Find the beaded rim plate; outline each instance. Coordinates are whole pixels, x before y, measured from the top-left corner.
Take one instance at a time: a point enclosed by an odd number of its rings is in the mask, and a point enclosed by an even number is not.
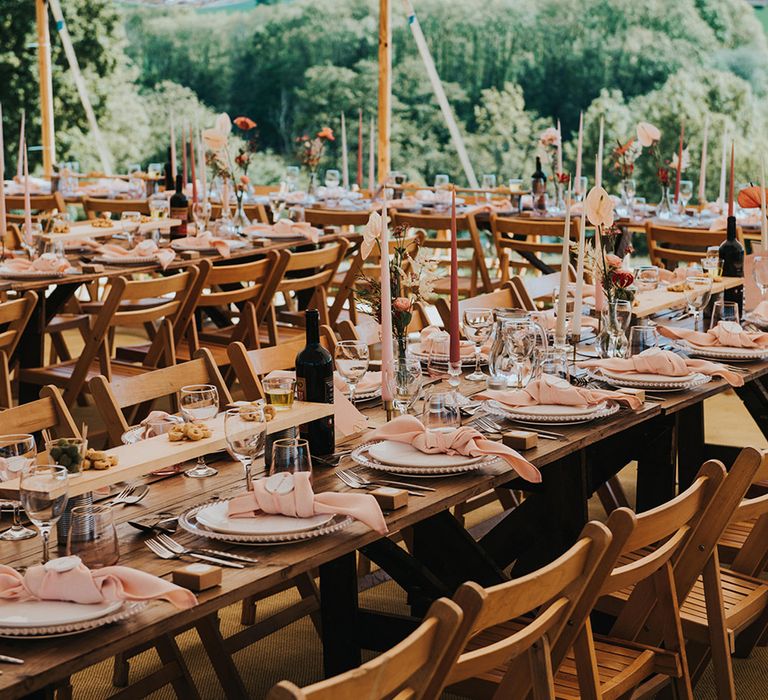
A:
[[[139,601],[135,602],[127,602],[118,610],[113,613],[97,618],[73,623],[49,626],[15,628],[17,627],[0,627],[0,637],[22,637],[36,639],[44,639],[62,636],[67,636],[84,632],[110,624],[123,621],[139,613],[148,606],[148,601]]]
[[[594,411],[590,413],[547,415],[540,413],[527,413],[523,410],[512,410],[495,400],[488,400],[484,403],[492,413],[504,416],[513,420],[537,423],[570,424],[590,422],[615,414],[620,410],[619,404],[611,401],[606,401],[596,406]]]
[[[383,441],[377,440],[359,446],[349,455],[355,462],[361,465],[375,470],[399,474],[415,476],[445,476],[456,475],[476,471],[484,465],[497,461],[498,457],[490,456],[477,463],[457,466],[415,467],[396,466],[384,464],[374,460],[367,454],[370,447]]]
[[[349,516],[337,515],[326,525],[313,529],[289,534],[271,535],[242,535],[214,532],[197,523],[196,514],[202,509],[215,503],[231,499],[215,499],[193,507],[183,512],[178,519],[179,526],[184,530],[196,536],[214,540],[246,545],[270,545],[289,544],[336,533],[352,523],[353,519]]]
[[[112,265],[148,265],[157,263],[158,259],[156,255],[146,256],[105,256],[101,255],[93,258],[91,262]]]
[[[202,248],[185,245],[179,241],[174,241],[169,245],[172,249],[178,252],[193,251],[201,253],[217,254],[220,252],[213,246]],[[230,250],[238,250],[244,248],[248,244],[244,241],[236,240],[226,240],[229,244]]]
[[[52,272],[33,270],[18,270],[16,271],[5,268],[0,268],[0,277],[7,279],[48,279],[46,278],[57,279],[64,277],[68,274],[75,274],[77,271],[67,272]]]
[[[711,377],[695,372],[684,378],[686,381],[666,381],[661,379],[657,380],[635,379],[630,376],[626,377],[620,377],[614,374],[609,375],[605,374],[599,370],[588,370],[588,375],[593,379],[604,382],[617,387],[638,388],[654,390],[660,390],[679,391],[688,390],[705,384],[711,381]]]
[[[711,359],[729,360],[756,361],[768,358],[768,347],[764,348],[746,348],[724,347],[702,347],[694,345],[682,340],[679,340],[672,343],[677,347],[696,356]]]
[[[752,312],[749,312],[744,315],[744,320],[757,326],[762,329],[768,329],[768,319],[761,316],[757,315]]]

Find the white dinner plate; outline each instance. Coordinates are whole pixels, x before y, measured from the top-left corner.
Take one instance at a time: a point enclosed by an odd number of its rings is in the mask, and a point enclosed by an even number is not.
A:
[[[173,241],[171,244],[171,248],[177,251],[195,251],[201,253],[210,253],[215,254],[219,253],[218,249],[213,246],[205,248],[201,248],[190,245],[186,245],[180,241]],[[244,241],[238,240],[227,240],[230,251],[238,250],[244,248],[248,244]]]
[[[711,380],[709,376],[696,372],[680,377],[671,377],[642,373],[629,373],[609,372],[600,368],[589,372],[589,376],[595,379],[620,388],[634,388],[668,392],[681,391],[691,389],[707,383]]]
[[[609,416],[619,411],[620,407],[617,403],[610,401],[604,401],[595,406],[583,407],[552,405],[547,404],[534,406],[520,407],[509,407],[493,399],[485,402],[489,412],[505,416],[513,420],[540,423],[566,424],[587,422]]]
[[[77,271],[73,270],[70,272],[53,272],[33,270],[14,270],[3,267],[0,267],[0,277],[7,279],[16,279],[20,280],[31,279],[58,279],[63,277],[67,274],[72,274]]]
[[[420,451],[411,445],[390,440],[383,440],[369,447],[368,453],[370,457],[383,464],[387,465],[405,467],[452,467],[478,464],[484,457],[470,457],[463,455],[429,454]]]
[[[227,534],[250,535],[280,535],[297,533],[318,528],[328,524],[333,518],[334,514],[324,514],[306,518],[297,518],[280,515],[263,514],[255,517],[241,518],[229,518],[228,513],[228,501],[214,503],[196,512],[196,518],[199,523],[213,531]]]
[[[684,384],[689,382],[696,378],[699,373],[694,372],[681,376],[670,376],[648,373],[624,372],[617,372],[604,368],[599,368],[600,373],[609,378],[619,380],[630,380],[634,382],[646,382],[650,384],[657,383],[673,384],[674,383]]]
[[[705,347],[695,345],[683,340],[677,340],[672,344],[698,357],[709,359],[736,361],[754,361],[768,358],[768,348],[746,348],[715,346]]]
[[[435,477],[452,476],[475,471],[485,464],[494,462],[498,459],[495,455],[484,456],[473,462],[456,465],[444,465],[434,458],[449,457],[445,455],[424,455],[426,461],[420,466],[402,466],[383,463],[370,455],[370,449],[376,446],[378,442],[366,443],[357,447],[351,452],[350,457],[358,464],[376,470],[402,475],[417,477]]]
[[[25,601],[4,601],[0,603],[0,627],[27,628],[34,627],[66,625],[96,619],[113,613],[122,607],[123,601],[118,601],[89,605],[80,604],[71,602],[59,601],[29,600]]]
[[[100,255],[92,258],[92,262],[96,263],[112,265],[149,265],[156,264],[159,259],[155,256],[120,256]]]

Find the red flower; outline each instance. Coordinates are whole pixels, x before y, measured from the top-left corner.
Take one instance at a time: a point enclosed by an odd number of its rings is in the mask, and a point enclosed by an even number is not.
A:
[[[244,131],[248,131],[256,127],[257,125],[254,121],[249,118],[245,116],[240,116],[234,119],[234,124],[239,128]]]
[[[335,139],[333,131],[330,127],[326,126],[321,129],[317,134],[317,138],[325,139],[330,141],[334,141]]]
[[[634,281],[634,275],[629,271],[622,269],[616,269],[611,271],[609,276],[612,283],[617,287],[624,289],[630,287]]]
[[[402,297],[397,297],[392,303],[392,308],[397,311],[406,312],[410,310],[411,304],[410,299]]]
[[[556,173],[556,176],[559,183],[566,184],[570,181],[570,177],[569,173]]]
[[[668,186],[670,181],[669,178],[669,169],[663,167],[659,167],[657,173],[658,179],[662,185]]]

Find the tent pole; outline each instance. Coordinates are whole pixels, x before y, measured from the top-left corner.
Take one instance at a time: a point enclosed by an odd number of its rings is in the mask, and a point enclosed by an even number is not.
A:
[[[48,178],[52,176],[55,159],[55,138],[51,63],[51,52],[47,0],[35,0],[36,10],[37,44],[42,131],[42,148],[44,176]]]
[[[391,145],[390,141],[391,125],[391,104],[392,82],[391,78],[392,64],[392,46],[391,5],[390,0],[379,0],[379,35],[378,58],[379,68],[378,79],[378,182],[381,183],[385,181],[391,168]]]

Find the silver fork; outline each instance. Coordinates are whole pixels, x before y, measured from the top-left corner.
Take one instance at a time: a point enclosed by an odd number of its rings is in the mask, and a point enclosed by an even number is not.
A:
[[[229,561],[210,556],[188,553],[183,554],[173,552],[155,539],[151,538],[145,540],[145,544],[158,556],[164,559],[177,559],[183,556],[188,556],[200,560],[232,568],[243,569],[245,565],[233,561]]]
[[[476,417],[467,424],[471,427],[476,427],[484,432],[493,433],[499,433],[503,432],[503,428],[497,423],[484,414]]]
[[[421,491],[434,492],[437,490],[427,486],[405,483],[397,481],[382,479],[370,479],[363,475],[352,469],[342,470],[347,472],[350,477],[366,485],[390,485],[397,486],[401,488],[409,488]]]
[[[158,532],[155,538],[157,540],[167,548],[173,552],[180,554],[202,554],[255,564],[259,562],[257,559],[223,551],[200,548],[187,548],[166,534]]]
[[[375,486],[377,485],[372,482],[365,483],[360,480],[358,476],[351,473],[346,470],[338,470],[336,475],[344,484],[353,489],[368,489]],[[426,494],[411,490],[407,490],[408,494],[413,496],[422,497]]]
[[[118,494],[104,498],[103,500],[108,502],[103,505],[109,505],[116,500],[120,500],[124,498],[129,494],[136,488],[137,484],[127,484]]]

